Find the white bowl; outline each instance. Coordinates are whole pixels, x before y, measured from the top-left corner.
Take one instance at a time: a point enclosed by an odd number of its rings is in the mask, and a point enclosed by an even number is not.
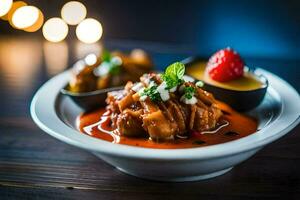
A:
[[[286,134],[299,123],[300,119],[299,115],[300,111],[300,98],[298,93],[288,83],[271,73],[261,69],[257,69],[257,72],[265,75],[268,79],[270,84],[265,98],[261,105],[249,113],[259,119],[259,130],[255,133],[241,139],[221,144],[204,147],[184,149],[152,149],[115,144],[88,136],[79,132],[75,127],[75,119],[83,111],[78,107],[68,98],[60,94],[60,90],[67,82],[70,75],[69,71],[57,75],[42,86],[35,95],[31,104],[31,115],[36,124],[43,130],[54,137],[67,143],[89,151],[121,171],[136,176],[148,179],[166,181],[192,181],[210,178],[223,174],[239,163],[249,158],[266,145],[276,140]]]

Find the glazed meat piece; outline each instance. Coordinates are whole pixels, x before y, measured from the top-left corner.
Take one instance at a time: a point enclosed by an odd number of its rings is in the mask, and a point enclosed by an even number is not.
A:
[[[122,113],[117,116],[116,121],[116,125],[117,129],[116,129],[119,133],[120,134],[127,136],[137,136],[142,135],[146,132],[145,131],[142,126],[142,120],[140,117],[143,111],[141,110],[143,109],[137,110],[129,109],[125,109]]]
[[[220,109],[216,106],[216,102],[213,96],[209,93],[196,86],[194,82],[185,82],[180,80],[178,85],[170,89],[166,89],[165,82],[161,75],[155,74],[146,74],[140,78],[140,82],[134,84],[130,82],[126,85],[124,90],[109,93],[107,100],[107,109],[111,111],[112,126],[117,129],[120,135],[129,136],[141,136],[148,135],[151,139],[156,141],[173,139],[177,136],[187,136],[192,131],[198,131],[198,132],[210,130],[215,128],[222,113]]]
[[[133,49],[130,54],[126,54],[116,51],[112,52],[104,51],[100,57],[98,57],[94,54],[89,54],[83,59],[74,64],[72,71],[72,75],[71,79],[69,83],[68,90],[78,93],[94,91],[94,90],[103,89],[110,87],[114,87],[122,85],[129,81],[138,81],[140,76],[150,71],[153,65],[151,60],[147,53],[142,50],[138,49]]]
[[[69,89],[70,91],[78,93],[83,92],[87,92],[92,91],[97,89],[97,77],[94,76],[93,71],[97,65],[98,64],[90,65],[92,66],[86,65],[84,61],[78,61],[78,62],[74,64],[74,66],[72,70],[72,74],[71,78],[69,82]]]
[[[143,123],[142,125],[147,132],[151,138],[156,140],[159,139],[173,139],[173,138],[176,133],[176,126],[175,121],[170,121],[166,115],[165,116],[162,110],[161,110],[148,99],[140,103],[144,106],[143,107],[144,115],[143,113],[142,118]]]

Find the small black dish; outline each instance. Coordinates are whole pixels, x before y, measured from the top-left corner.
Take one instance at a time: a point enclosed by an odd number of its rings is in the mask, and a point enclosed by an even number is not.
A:
[[[102,107],[106,106],[106,104],[105,100],[108,92],[121,90],[125,87],[124,86],[108,88],[89,92],[78,93],[72,92],[67,89],[68,85],[65,86],[65,87],[60,90],[61,94],[65,95],[69,97],[73,100],[73,102],[86,111],[89,111],[93,109],[98,107]]]
[[[214,97],[217,99],[226,103],[236,110],[239,111],[248,111],[258,106],[262,101],[263,100],[267,90],[268,86],[268,82],[267,78],[262,75],[258,74],[255,73],[255,70],[251,69],[251,70],[245,72],[245,73],[249,73],[254,76],[258,78],[263,84],[262,83],[263,86],[259,88],[250,90],[242,91],[224,88],[213,85],[206,82],[202,80],[204,83],[203,89],[213,93]],[[185,64],[186,68],[201,62],[201,63],[206,62],[209,60],[202,57],[190,57],[180,61]]]

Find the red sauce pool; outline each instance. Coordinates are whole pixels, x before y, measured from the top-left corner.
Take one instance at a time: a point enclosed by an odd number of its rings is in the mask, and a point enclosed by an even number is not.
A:
[[[223,143],[238,139],[249,135],[253,133],[257,130],[257,121],[250,117],[239,113],[235,111],[225,104],[220,102],[218,105],[224,112],[225,114],[223,115],[221,120],[229,122],[229,125],[228,123],[218,129],[215,133],[211,134],[193,134],[188,138],[182,139],[177,137],[174,141],[155,142],[147,138],[137,138],[120,136],[115,134],[110,126],[110,122],[109,118],[105,115],[106,110],[103,108],[87,113],[80,115],[77,119],[77,126],[79,130],[83,133],[91,136],[97,138],[111,142],[116,143],[134,146],[150,148],[167,149],[191,148],[211,145]]]

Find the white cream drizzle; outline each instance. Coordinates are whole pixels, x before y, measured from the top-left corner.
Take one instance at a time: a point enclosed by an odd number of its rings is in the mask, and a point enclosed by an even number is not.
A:
[[[174,87],[169,90],[171,92],[175,92],[177,90],[177,86]]]
[[[166,88],[167,86],[166,82],[162,82],[157,88],[158,93],[159,93],[162,100],[165,101],[169,100],[170,98],[169,92]]]
[[[170,92],[176,92],[177,88],[179,91],[179,92],[183,93],[184,91],[185,86],[183,85],[181,85],[178,89],[178,86],[176,86],[168,90],[167,88],[167,84],[164,80],[157,88],[157,92],[158,92],[162,100],[162,101],[166,101],[170,99]],[[147,96],[141,94],[143,93],[145,88],[143,86],[141,83],[136,83],[132,88],[132,90],[139,93],[141,102],[142,101],[145,101],[147,98]],[[192,98],[190,99],[185,98],[184,94],[179,100],[186,104],[196,104],[197,102],[198,101],[196,97],[192,96]],[[192,78],[192,77],[184,75],[182,79],[186,82],[193,82],[196,80]],[[157,84],[153,81],[149,81],[149,85],[148,87],[154,86]]]
[[[136,92],[137,92],[144,88],[143,84],[140,82],[136,83],[135,83],[131,89]]]
[[[181,78],[186,82],[194,82],[195,80],[195,79],[189,76],[185,75]]]
[[[213,134],[217,132],[222,128],[230,124],[229,123],[228,121],[224,121],[225,123],[221,125],[216,129],[211,131],[202,131],[201,134]]]
[[[197,101],[198,101],[196,97],[192,96],[192,98],[188,99],[183,95],[180,99],[180,101],[186,104],[188,104],[192,105],[197,103]]]

